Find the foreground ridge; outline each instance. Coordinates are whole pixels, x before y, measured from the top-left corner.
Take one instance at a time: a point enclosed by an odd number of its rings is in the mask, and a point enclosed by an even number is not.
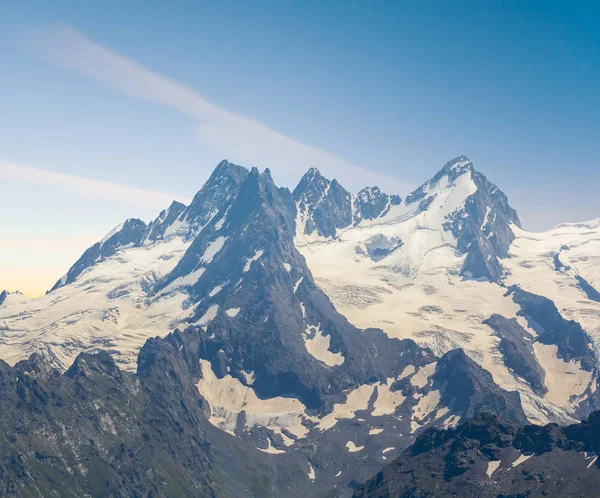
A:
[[[413,445],[404,454],[359,488],[354,494],[355,498],[454,496],[493,498],[500,496],[552,496],[557,497],[596,496],[600,473],[597,453],[600,448],[600,412],[594,412],[585,421],[565,427],[552,424],[544,426],[517,426],[488,413],[481,413],[458,428],[449,430],[429,429],[419,436]]]

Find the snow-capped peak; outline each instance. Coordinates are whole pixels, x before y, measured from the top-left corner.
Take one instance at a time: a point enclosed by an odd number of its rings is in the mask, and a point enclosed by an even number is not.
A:
[[[461,177],[466,174],[471,175],[474,171],[472,162],[465,156],[461,156],[448,162],[436,175],[406,197],[405,204],[409,205],[421,201],[432,194],[437,190],[448,187],[452,188]]]
[[[8,305],[25,302],[29,301],[29,298],[27,297],[19,291],[11,291],[3,290],[0,294],[0,306],[3,306],[4,304]]]
[[[473,171],[473,164],[469,158],[463,155],[450,161],[446,164],[442,170],[448,175],[455,174],[463,174],[468,171]]]

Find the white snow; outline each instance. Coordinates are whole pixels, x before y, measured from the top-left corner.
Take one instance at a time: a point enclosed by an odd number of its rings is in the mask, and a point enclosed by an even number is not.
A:
[[[308,476],[310,480],[314,482],[316,478],[315,470],[314,469],[311,463],[309,461],[309,469]]]
[[[288,263],[283,263],[284,268],[288,273],[291,272],[291,265]]]
[[[264,250],[260,249],[262,250],[256,250],[254,255],[246,261],[245,267],[244,267],[243,271],[244,273],[249,271],[253,262],[254,263],[256,261],[264,254]]]
[[[21,292],[17,291],[12,292],[6,291],[6,296],[4,302],[0,306],[1,307],[5,307],[25,304],[31,300]]]
[[[421,389],[427,385],[429,378],[434,374],[437,362],[432,362],[422,367],[411,377],[410,381],[412,385]]]
[[[376,384],[377,394],[377,398],[374,403],[374,408],[371,415],[376,417],[379,416],[390,415],[394,414],[396,407],[401,405],[406,399],[400,391],[391,392],[391,386],[396,379],[392,378],[388,378],[386,384],[380,383]]]
[[[496,461],[489,461],[488,464],[487,470],[486,472],[488,477],[491,477],[498,468],[500,466],[501,462],[500,460]]]
[[[335,353],[329,351],[330,343],[330,336],[322,333],[320,325],[306,327],[307,331],[303,336],[305,344],[307,350],[313,357],[329,366],[338,366],[344,363],[344,358],[341,352]],[[312,333],[312,338],[307,336]]]
[[[121,223],[113,229],[101,239],[100,243],[101,247],[106,242],[113,236],[120,232],[124,227],[125,223]]]
[[[299,278],[294,285],[294,293],[296,293],[299,287],[299,286],[303,280],[303,277]]]
[[[374,428],[370,430],[369,431],[369,435],[377,435],[383,432],[385,430],[382,428]]]
[[[214,288],[213,288],[209,294],[209,297],[212,297],[221,291],[223,287],[221,286],[223,285],[219,285]]]
[[[0,307],[0,320],[4,330],[0,330],[0,357],[11,364],[28,357],[34,352],[40,352],[50,358],[58,368],[67,369],[79,352],[94,351],[99,343],[109,344],[120,366],[135,371],[137,354],[140,348],[149,337],[164,336],[172,332],[180,323],[184,323],[193,316],[193,307],[189,306],[185,286],[195,283],[201,275],[199,271],[177,280],[157,294],[149,295],[145,289],[170,273],[179,261],[191,243],[180,237],[174,237],[151,245],[119,249],[114,255],[83,271],[74,282],[38,298]]]
[[[413,433],[427,422],[429,422],[432,414],[431,421],[436,420],[446,415],[450,410],[446,407],[440,407],[441,394],[439,390],[431,389],[425,396],[417,395],[419,401],[413,408],[411,416],[411,433]]]
[[[486,206],[486,212],[484,218],[484,220],[481,226],[481,231],[485,231],[486,228],[489,222],[489,216],[491,212],[491,208],[490,206]]]
[[[530,454],[528,455],[520,454],[518,458],[511,464],[512,468],[516,467],[522,463],[526,461],[534,455]]]
[[[261,448],[257,448],[261,451],[265,453],[274,454],[280,454],[287,453],[283,450],[281,450],[273,447],[270,438],[267,438],[267,442],[268,446],[266,449]]]
[[[600,290],[600,220],[594,220],[589,222],[560,225],[551,230],[541,233],[526,232],[513,225],[512,229],[516,238],[510,248],[510,257],[502,261],[509,273],[506,282],[507,286],[517,284],[526,291],[546,297],[554,302],[563,317],[577,321],[591,337],[593,349],[597,350],[600,346],[600,303],[587,298],[586,294],[578,286],[576,275],[582,277],[597,290]],[[566,363],[557,358],[555,350],[535,342],[534,347],[538,360],[546,371],[546,382],[549,392],[543,399],[570,414],[583,399],[583,393],[590,380],[590,373],[583,371],[577,363],[573,362]],[[562,270],[555,270],[553,257],[557,254],[563,266]],[[570,400],[567,392],[570,388],[574,397]]]
[[[209,307],[202,317],[196,322],[195,321],[195,325],[199,326],[203,326],[207,325],[216,317],[218,312],[219,306],[218,304],[216,304],[209,306]]]
[[[225,312],[228,316],[232,318],[236,316],[237,316],[240,311],[240,308],[230,308],[225,311]]]
[[[203,255],[200,259],[200,261],[206,264],[211,263],[214,258],[223,247],[228,237],[224,236],[219,236],[213,241],[208,245]]]
[[[242,371],[245,381],[248,386],[252,386],[254,383],[255,379],[255,375],[254,371],[246,372],[248,371]]]
[[[277,397],[269,399],[261,399],[257,397],[253,388],[246,386],[231,375],[227,375],[220,379],[216,377],[209,362],[205,360],[199,360],[203,376],[197,384],[200,394],[209,402],[211,415],[209,421],[216,427],[233,434],[237,424],[239,414],[244,411],[246,415],[246,428],[257,426],[263,426],[280,434],[283,427],[300,439],[305,437],[309,431],[302,423],[305,418],[305,406],[298,400],[293,398]]]
[[[356,446],[354,442],[352,441],[348,441],[346,444],[346,446],[349,452],[351,453],[358,452],[364,449],[364,446]]]
[[[334,239],[306,235],[298,229],[295,240],[296,246],[305,258],[318,286],[326,293],[340,312],[359,328],[377,327],[391,337],[412,339],[440,356],[452,349],[460,348],[491,373],[495,382],[508,391],[519,391],[527,417],[534,423],[548,423],[553,413],[566,422],[583,395],[570,401],[563,395],[554,396],[552,387],[547,398],[539,397],[524,380],[507,368],[498,349],[499,339],[484,321],[496,313],[508,318],[517,318],[522,326],[525,320],[516,314],[521,310],[506,293],[506,286],[519,283],[525,290],[551,298],[565,317],[577,320],[592,337],[595,349],[600,351],[600,303],[587,299],[573,275],[555,271],[552,256],[557,251],[579,275],[600,291],[600,219],[588,223],[563,225],[543,234],[533,234],[511,226],[516,238],[510,248],[511,257],[501,260],[507,271],[505,285],[463,278],[459,275],[465,256],[458,253],[452,232],[442,229],[448,216],[463,208],[465,199],[477,190],[468,171],[452,183],[445,176],[436,184],[427,184],[424,189],[432,200],[426,211],[419,212],[418,203],[393,205],[385,216],[337,231]],[[371,240],[401,240],[403,245],[375,262],[360,250]],[[572,376],[576,393],[585,387],[586,374],[579,372]],[[481,229],[488,233],[495,213],[489,209]],[[412,382],[420,386],[426,381],[421,371]],[[525,330],[534,338],[536,332],[525,326]]]
[[[382,454],[385,454],[390,452],[396,449],[394,448],[396,447],[387,447],[389,448],[385,448],[382,452]]]
[[[574,361],[566,362],[558,357],[558,347],[555,345],[546,345],[536,342],[533,346],[537,360],[545,372],[545,377],[544,382],[548,390],[544,398],[549,401],[560,406],[565,406],[569,404],[569,400],[571,396],[579,396],[585,391],[592,381],[593,372],[588,372],[582,369],[579,362]]]
[[[179,277],[174,280],[167,286],[159,291],[158,295],[160,296],[169,294],[176,290],[182,289],[186,287],[194,285],[198,281],[205,271],[205,268],[199,268],[191,272],[186,275]]]
[[[367,409],[369,400],[373,393],[375,386],[373,385],[362,385],[349,393],[345,402],[340,404],[335,404],[332,412],[320,419],[318,426],[318,428],[322,431],[332,428],[336,424],[339,419],[354,419],[356,411]]]

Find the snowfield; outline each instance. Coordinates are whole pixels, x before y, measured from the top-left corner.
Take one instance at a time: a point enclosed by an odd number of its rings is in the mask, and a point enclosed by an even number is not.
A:
[[[538,361],[547,372],[546,381],[549,392],[542,400],[533,393],[528,384],[506,367],[498,349],[499,339],[483,321],[495,313],[516,320],[534,339],[537,334],[518,313],[521,309],[506,293],[508,285],[519,284],[523,289],[552,299],[564,317],[578,321],[593,338],[597,349],[600,338],[600,303],[591,299],[578,287],[575,274],[580,275],[592,286],[600,289],[600,221],[560,226],[546,233],[534,234],[511,226],[516,238],[510,247],[510,257],[500,260],[507,273],[501,284],[459,276],[464,257],[458,252],[453,234],[442,228],[447,216],[461,209],[476,187],[467,172],[450,184],[445,177],[427,193],[434,199],[425,211],[419,211],[418,202],[395,206],[383,217],[339,230],[336,239],[303,234],[299,225],[295,241],[322,290],[330,297],[337,309],[359,328],[380,327],[389,337],[410,338],[440,355],[459,346],[492,374],[494,381],[507,390],[520,391],[524,408],[530,420],[541,423],[549,421],[548,412],[558,412],[565,417],[575,408],[569,394],[582,395],[592,382],[592,373],[583,371],[576,365],[566,365],[551,351],[539,343],[535,349]],[[400,241],[386,256],[373,258],[366,249],[375,241],[380,248],[387,241]],[[559,252],[571,268],[557,273],[552,256]],[[559,380],[568,371],[569,381],[559,386]]]
[[[121,366],[129,370],[135,370],[137,353],[146,340],[151,337],[167,335],[193,314],[193,308],[189,306],[187,293],[181,288],[186,282],[178,282],[153,297],[147,291],[152,284],[169,273],[181,258],[189,245],[182,237],[177,236],[148,246],[122,248],[114,255],[84,271],[75,282],[36,299],[5,303],[0,309],[0,353],[3,360],[13,364],[37,351],[47,354],[59,369],[66,369],[80,352],[102,348],[114,353]]]

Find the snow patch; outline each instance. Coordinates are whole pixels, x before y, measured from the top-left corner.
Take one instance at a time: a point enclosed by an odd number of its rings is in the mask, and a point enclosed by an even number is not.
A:
[[[392,378],[388,378],[386,384],[380,383],[377,384],[377,398],[374,403],[374,408],[371,415],[377,417],[377,416],[392,415],[395,413],[396,407],[401,405],[406,398],[402,395],[401,391],[392,392],[391,387],[396,379]]]
[[[345,402],[339,404],[335,404],[332,412],[320,419],[318,427],[322,432],[333,427],[339,419],[354,419],[356,411],[367,409],[369,400],[375,388],[375,385],[362,385],[349,393]]]
[[[511,464],[512,468],[514,468],[526,461],[533,456],[532,454],[528,455],[520,454],[518,458]]]
[[[209,324],[216,316],[219,308],[219,304],[211,305],[200,319],[193,324],[199,326],[204,326]]]
[[[364,446],[356,446],[354,442],[353,441],[349,441],[346,443],[346,447],[350,453],[358,452],[364,449]]]
[[[236,316],[237,316],[240,311],[240,308],[230,308],[225,311],[226,315],[232,318]]]
[[[274,454],[280,454],[287,453],[283,450],[277,449],[272,446],[270,438],[267,438],[267,442],[268,446],[266,449],[261,448],[257,448],[261,451],[265,453]]]
[[[224,236],[220,236],[209,244],[200,260],[203,263],[208,264],[212,262],[214,258],[223,247],[228,237]]]
[[[345,360],[341,352],[335,353],[329,351],[330,343],[330,335],[324,335],[319,324],[316,326],[309,326],[303,337],[306,349],[313,357],[329,366],[338,366],[344,363]],[[310,333],[314,334],[312,338],[307,337]]]
[[[238,422],[238,415],[244,410],[246,418],[245,427],[263,426],[281,435],[283,427],[300,439],[306,437],[309,431],[302,423],[305,417],[305,406],[298,400],[294,398],[277,397],[268,399],[259,399],[253,388],[243,385],[240,381],[229,374],[220,379],[216,377],[209,361],[199,360],[203,378],[196,384],[200,393],[210,405],[210,424],[233,435]]]
[[[437,362],[432,362],[420,368],[417,373],[412,376],[410,380],[412,385],[421,389],[426,386],[430,377],[434,374]]]
[[[489,461],[488,464],[487,470],[486,472],[488,477],[491,477],[496,470],[497,470],[501,463],[500,459],[499,461]]]
[[[247,372],[247,371],[242,370],[241,372],[244,377],[245,381],[248,386],[252,386],[254,383],[255,379],[255,375],[254,371]]]
[[[223,285],[219,285],[214,288],[213,288],[209,294],[209,297],[212,297],[221,291],[223,287],[221,286]]]
[[[309,470],[308,475],[309,479],[313,482],[315,481],[316,477],[315,471],[311,463],[309,461]]]
[[[264,254],[264,250],[256,250],[255,253],[251,258],[247,259],[245,266],[243,270],[244,274],[250,270],[252,264],[256,261]]]
[[[303,280],[303,277],[301,277],[294,285],[293,291],[294,289],[294,293],[296,293],[299,287],[299,286]]]

